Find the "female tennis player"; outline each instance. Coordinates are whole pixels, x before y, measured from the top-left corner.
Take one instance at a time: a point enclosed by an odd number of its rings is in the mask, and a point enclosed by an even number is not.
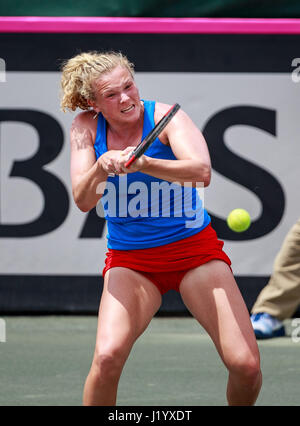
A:
[[[116,405],[117,389],[122,370],[134,343],[144,331],[161,305],[162,294],[171,289],[179,291],[187,308],[209,334],[228,372],[227,399],[229,405],[254,405],[261,387],[260,356],[248,312],[231,271],[230,260],[223,250],[223,245],[212,228],[209,215],[203,207],[195,187],[201,181],[205,187],[210,184],[211,166],[208,149],[202,134],[184,111],[179,110],[148,150],[129,167],[124,167],[131,153],[169,109],[170,105],[141,99],[134,78],[133,66],[124,55],[114,52],[86,52],[69,59],[62,68],[62,109],[74,111],[78,108],[82,110],[75,118],[71,127],[71,174],[73,197],[80,210],[87,212],[102,201],[108,228],[106,263],[103,271],[104,285],[100,303],[97,335],[92,365],[84,386],[83,405]],[[172,185],[172,190],[159,197],[153,196],[159,185]],[[191,219],[191,212],[195,213],[196,220]]]

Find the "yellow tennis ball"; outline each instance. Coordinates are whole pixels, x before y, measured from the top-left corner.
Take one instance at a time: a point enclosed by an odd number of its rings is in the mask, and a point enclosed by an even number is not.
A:
[[[249,214],[246,210],[237,208],[239,209],[235,209],[230,212],[227,218],[227,223],[229,227],[229,228],[235,232],[243,232],[247,230],[250,226],[251,222],[251,218]]]

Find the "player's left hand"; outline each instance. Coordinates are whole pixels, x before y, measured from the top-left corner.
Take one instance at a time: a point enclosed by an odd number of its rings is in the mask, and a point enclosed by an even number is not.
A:
[[[127,147],[121,152],[118,160],[116,166],[116,171],[120,174],[126,174],[135,172],[140,171],[144,168],[145,168],[148,163],[147,156],[143,155],[134,161],[130,166],[130,167],[126,168],[125,165],[129,158],[135,147]]]

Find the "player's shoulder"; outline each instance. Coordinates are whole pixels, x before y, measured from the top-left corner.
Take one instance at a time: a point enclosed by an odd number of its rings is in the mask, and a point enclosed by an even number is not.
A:
[[[159,102],[155,102],[155,113],[158,117],[159,115],[159,119],[169,111],[172,106],[172,105],[164,103]]]
[[[94,121],[95,112],[92,110],[86,110],[88,111],[83,111],[77,114],[74,118],[72,123],[72,127],[85,127],[89,128],[92,124],[93,126],[95,119]]]
[[[84,140],[85,146],[92,145],[94,144],[97,128],[97,120],[94,120],[95,112],[91,110],[92,111],[84,111],[79,113],[75,116],[71,125],[70,136],[71,146],[75,141],[76,147],[80,141],[82,146]]]
[[[155,107],[155,111],[154,115],[155,123],[159,123],[157,122],[171,109],[174,104],[169,104],[158,102],[156,102]],[[181,107],[180,109],[172,121],[173,121],[173,123],[177,122],[177,123],[181,122],[182,118],[187,115],[186,114],[182,109]],[[176,120],[175,118],[176,116]]]

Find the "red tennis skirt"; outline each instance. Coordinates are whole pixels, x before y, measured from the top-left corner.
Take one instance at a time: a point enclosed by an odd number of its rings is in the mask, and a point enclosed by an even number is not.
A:
[[[103,278],[109,269],[116,267],[125,267],[140,272],[157,286],[162,295],[172,289],[178,291],[180,283],[183,277],[188,271],[212,260],[219,259],[231,266],[231,262],[229,258],[223,250],[224,241],[218,240],[215,230],[209,225],[198,233],[190,237],[162,246],[144,249],[128,250],[120,250],[108,249],[106,255],[105,266],[103,270]]]

